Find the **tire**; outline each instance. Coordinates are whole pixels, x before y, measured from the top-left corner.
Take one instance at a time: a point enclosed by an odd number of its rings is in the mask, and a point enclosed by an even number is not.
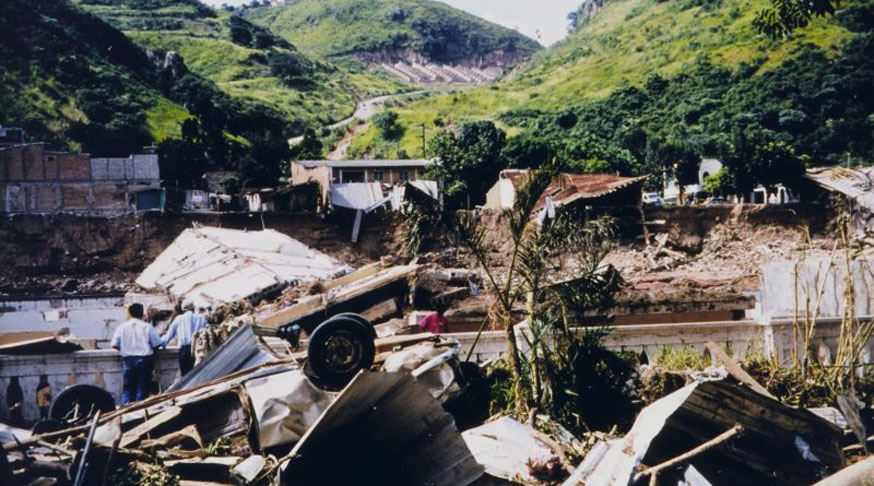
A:
[[[365,318],[359,314],[350,312],[346,312],[335,315],[329,318],[328,321],[341,318],[345,318],[352,319],[358,322],[365,328],[369,330],[371,335],[375,340],[376,336],[376,332],[374,328],[372,323]]]
[[[316,327],[311,336],[308,347],[308,366],[319,382],[327,387],[338,389],[346,385],[362,369],[371,368],[375,357],[375,348],[372,325],[358,316],[354,318],[349,316],[335,316]]]
[[[104,412],[115,410],[116,406],[115,401],[111,394],[98,386],[87,384],[77,384],[63,390],[52,403],[49,410],[49,418],[57,420],[76,423],[86,420],[98,410]]]

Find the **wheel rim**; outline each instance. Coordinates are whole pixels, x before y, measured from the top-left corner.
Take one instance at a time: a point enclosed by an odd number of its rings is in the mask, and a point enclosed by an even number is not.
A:
[[[362,345],[355,335],[347,331],[338,331],[326,339],[324,346],[325,351],[324,362],[332,373],[348,373],[354,371],[360,364],[363,353]]]

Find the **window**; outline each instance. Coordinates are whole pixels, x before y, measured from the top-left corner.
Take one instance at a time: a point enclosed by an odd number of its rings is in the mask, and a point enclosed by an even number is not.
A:
[[[356,183],[365,182],[365,175],[364,171],[345,171],[345,170],[341,172],[341,183]]]
[[[400,171],[399,172],[399,180],[403,182],[409,181],[409,175],[408,171],[404,170]]]
[[[374,171],[373,174],[373,180],[377,182],[383,182],[384,180],[384,172],[380,171]]]

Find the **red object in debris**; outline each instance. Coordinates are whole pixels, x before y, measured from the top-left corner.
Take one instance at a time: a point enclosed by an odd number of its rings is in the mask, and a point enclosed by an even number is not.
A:
[[[419,326],[424,330],[433,334],[440,334],[449,332],[449,323],[446,317],[437,313],[432,313],[424,318],[419,322]]]

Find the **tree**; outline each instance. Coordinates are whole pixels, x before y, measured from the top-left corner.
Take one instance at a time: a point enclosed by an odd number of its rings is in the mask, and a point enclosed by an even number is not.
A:
[[[162,177],[167,185],[190,188],[199,187],[202,181],[202,175],[208,168],[207,160],[205,156],[203,147],[199,143],[189,140],[168,139],[159,143],[157,151],[159,158],[160,172]]]
[[[391,140],[399,138],[400,132],[397,122],[398,118],[398,114],[390,110],[386,110],[373,116],[371,120],[374,126],[376,126],[379,130],[381,137],[386,140]]]
[[[429,152],[439,159],[440,163],[432,167],[429,175],[443,179],[444,191],[448,203],[453,207],[467,207],[484,202],[486,192],[496,181],[500,171],[507,166],[501,154],[506,142],[506,133],[498,128],[490,121],[467,122],[459,126],[458,134],[444,129],[432,138],[429,147]]]
[[[760,32],[774,38],[785,37],[798,28],[806,27],[813,18],[834,14],[840,2],[839,0],[771,0],[771,6],[764,9],[759,12],[753,22],[755,28]]]
[[[323,154],[323,144],[317,136],[315,130],[308,128],[305,132],[301,142],[291,150],[291,155],[294,160],[317,160],[322,158]]]
[[[243,19],[238,15],[231,15],[229,21],[231,40],[235,43],[247,47],[251,46],[253,42],[253,37],[248,22]]]
[[[502,150],[501,156],[507,161],[508,167],[515,168],[536,168],[550,161],[557,153],[548,140],[531,134],[525,133],[509,139],[506,145]]]
[[[566,404],[573,404],[578,411],[582,402],[591,398],[583,391],[592,386],[592,368],[585,351],[592,348],[588,334],[577,331],[573,319],[585,311],[607,307],[623,284],[619,274],[611,265],[603,265],[602,261],[612,246],[613,237],[611,224],[604,220],[585,222],[582,216],[569,209],[562,210],[554,219],[540,222],[532,215],[543,192],[559,173],[559,163],[550,163],[528,173],[527,178],[517,189],[513,207],[504,211],[512,246],[509,263],[501,266],[502,275],[490,257],[495,251],[471,212],[457,211],[455,230],[461,243],[470,249],[484,273],[495,300],[490,316],[505,330],[508,348],[507,356],[512,374],[516,415],[522,418],[529,408],[567,413]],[[527,355],[520,352],[513,313],[519,301],[527,302],[526,315],[530,333],[526,338],[530,350]]]

